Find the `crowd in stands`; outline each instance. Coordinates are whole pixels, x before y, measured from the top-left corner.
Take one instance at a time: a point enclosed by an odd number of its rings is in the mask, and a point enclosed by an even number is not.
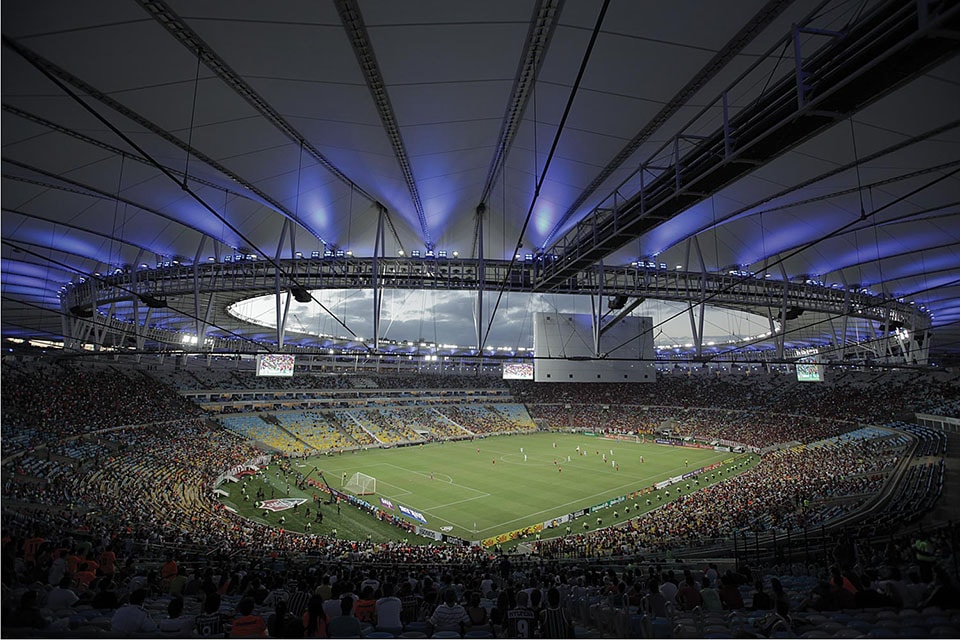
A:
[[[92,368],[80,366],[43,363],[34,361],[13,366],[5,363],[3,367],[3,384],[0,390],[0,402],[3,406],[2,429],[2,450],[4,457],[11,452],[10,444],[21,450],[47,443],[61,442],[71,437],[122,425],[141,424],[169,419],[171,415],[178,417],[201,415],[200,409],[169,388],[136,371],[119,371],[109,367]],[[15,437],[23,431],[31,436],[25,442]]]
[[[445,405],[437,409],[444,416],[461,427],[475,434],[514,433],[520,431],[528,431],[534,429],[534,424],[528,418],[525,422],[521,416],[523,412],[517,411],[517,407],[495,405],[491,404],[478,406],[464,405]]]
[[[760,532],[772,529],[802,529],[815,526],[859,505],[862,501],[874,495],[904,449],[904,445],[881,438],[827,441],[816,446],[798,446],[770,453],[757,465],[727,479],[701,488],[695,478],[639,498],[635,502],[664,502],[660,507],[628,520],[621,526],[608,527],[598,532],[575,532],[568,536],[539,542],[540,553],[547,557],[594,557],[651,552],[730,536],[733,532],[746,530]],[[861,502],[850,501],[848,496],[861,496]],[[670,502],[670,492],[683,496]],[[832,499],[841,496],[847,499],[836,504]],[[707,472],[711,477],[723,471]],[[590,523],[583,521],[582,526],[586,529]]]
[[[702,407],[749,410],[843,420],[855,419],[876,424],[883,424],[900,417],[904,410],[916,405],[948,407],[960,401],[960,385],[955,380],[916,384],[912,374],[890,373],[864,380],[862,372],[839,372],[833,381],[824,383],[799,383],[790,375],[719,376],[675,372],[661,377],[652,384],[606,383],[588,384],[566,383],[540,384],[527,381],[510,381],[514,397],[528,405],[577,405]]]
[[[539,542],[540,559],[503,573],[490,552],[470,547],[342,540],[332,536],[294,534],[241,518],[222,508],[210,495],[211,480],[227,469],[260,453],[249,441],[202,418],[198,409],[167,388],[136,372],[33,364],[4,370],[4,454],[8,434],[31,434],[15,444],[24,455],[11,461],[4,487],[4,626],[66,624],[76,629],[91,621],[75,607],[81,602],[111,621],[126,607],[145,603],[152,606],[150,619],[158,625],[169,617],[179,594],[195,632],[197,616],[221,614],[226,629],[236,614],[285,617],[268,598],[274,584],[288,593],[288,610],[305,622],[311,594],[320,593],[329,625],[344,592],[368,601],[390,583],[398,595],[417,598],[403,623],[427,623],[451,586],[455,602],[484,608],[493,633],[504,633],[504,611],[518,606],[520,592],[542,609],[557,584],[563,608],[593,592],[641,603],[671,579],[665,571],[624,571],[608,577],[588,565],[572,571],[551,563],[555,557],[587,558],[651,552],[680,542],[724,536],[736,528],[757,529],[814,526],[859,502],[833,498],[872,494],[903,452],[902,443],[887,438],[851,436],[813,445],[813,440],[851,430],[839,419],[896,414],[904,393],[847,386],[813,395],[805,387],[780,380],[759,391],[732,398],[730,384],[712,379],[671,378],[661,385],[623,385],[518,385],[513,393],[537,417],[551,422],[565,416],[564,404],[581,409],[606,404],[620,408],[627,396],[638,420],[651,427],[669,421],[692,434],[765,444],[773,441],[805,443],[769,454],[766,462],[701,490],[677,486],[684,496],[623,525]],[[500,407],[442,405],[361,412],[382,431],[395,430],[394,420],[417,425],[441,438],[473,433],[514,430],[525,414]],[[147,549],[173,549],[194,561],[184,575],[165,575]],[[352,427],[376,441],[348,411],[323,413],[327,422],[360,444]],[[366,597],[357,567],[386,563],[372,579],[378,583]],[[934,597],[944,586],[931,576],[923,598]],[[711,404],[721,408],[668,411],[661,407]],[[55,609],[48,604],[72,599],[61,591],[72,591],[79,600]],[[798,415],[787,419],[764,413],[775,407]],[[932,471],[920,474],[920,487],[934,476]],[[31,516],[26,504],[41,508],[41,516]],[[68,440],[97,432],[95,439]],[[292,607],[294,594],[308,594]],[[418,389],[438,383],[418,380]],[[946,402],[956,388],[943,390]]]
[[[893,537],[878,545],[865,545],[849,534],[825,549],[822,563],[783,562],[759,570],[742,561],[739,565],[714,563],[658,564],[635,558],[619,565],[482,555],[471,558],[422,558],[416,563],[401,560],[341,562],[273,553],[198,556],[179,551],[155,559],[119,531],[90,532],[75,536],[50,528],[8,522],[3,543],[3,626],[5,635],[143,635],[149,637],[354,637],[377,630],[388,634],[453,632],[459,635],[487,633],[487,637],[577,637],[590,633],[612,637],[702,637],[708,632],[750,637],[773,635],[774,624],[793,636],[810,629],[834,630],[824,623],[837,621],[870,637],[891,637],[867,632],[871,628],[913,629],[899,637],[955,637],[960,617],[950,613],[960,599],[956,583],[946,570],[953,562],[953,529],[912,537]],[[875,612],[870,616],[840,614],[850,610]]]

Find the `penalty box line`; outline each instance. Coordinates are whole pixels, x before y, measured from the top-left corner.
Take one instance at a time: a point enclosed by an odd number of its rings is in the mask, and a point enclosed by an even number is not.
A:
[[[447,476],[448,481],[440,481],[463,490],[470,491],[476,494],[472,497],[448,503],[433,506],[429,508],[420,508],[426,513],[431,514],[440,519],[446,521],[445,519],[432,513],[433,510],[440,509],[471,501],[490,497],[490,493],[481,491],[472,487],[458,484],[448,474],[440,474]],[[392,463],[379,463],[371,466],[385,467],[388,466],[403,472],[427,478],[430,474],[422,472],[411,470]],[[404,493],[386,496],[392,498],[410,495],[414,493],[390,482],[384,482],[387,486],[399,489]]]

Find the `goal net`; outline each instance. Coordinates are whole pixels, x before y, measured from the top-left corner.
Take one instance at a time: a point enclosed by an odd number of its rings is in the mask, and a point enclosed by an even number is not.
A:
[[[363,495],[374,494],[376,491],[376,478],[359,472],[355,472],[342,488],[346,491],[358,495]]]

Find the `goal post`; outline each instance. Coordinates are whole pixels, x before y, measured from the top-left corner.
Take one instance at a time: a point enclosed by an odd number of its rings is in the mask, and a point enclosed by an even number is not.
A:
[[[360,472],[356,472],[350,478],[343,487],[344,491],[352,493],[356,495],[367,495],[376,493],[376,478]]]

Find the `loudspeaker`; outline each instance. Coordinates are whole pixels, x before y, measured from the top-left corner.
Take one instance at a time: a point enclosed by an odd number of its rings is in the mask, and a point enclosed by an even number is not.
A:
[[[290,291],[296,301],[300,303],[307,303],[311,302],[312,298],[310,293],[304,288],[300,286],[292,286]]]
[[[158,299],[148,294],[140,294],[138,297],[141,302],[150,308],[163,308],[167,307],[167,301]]]

